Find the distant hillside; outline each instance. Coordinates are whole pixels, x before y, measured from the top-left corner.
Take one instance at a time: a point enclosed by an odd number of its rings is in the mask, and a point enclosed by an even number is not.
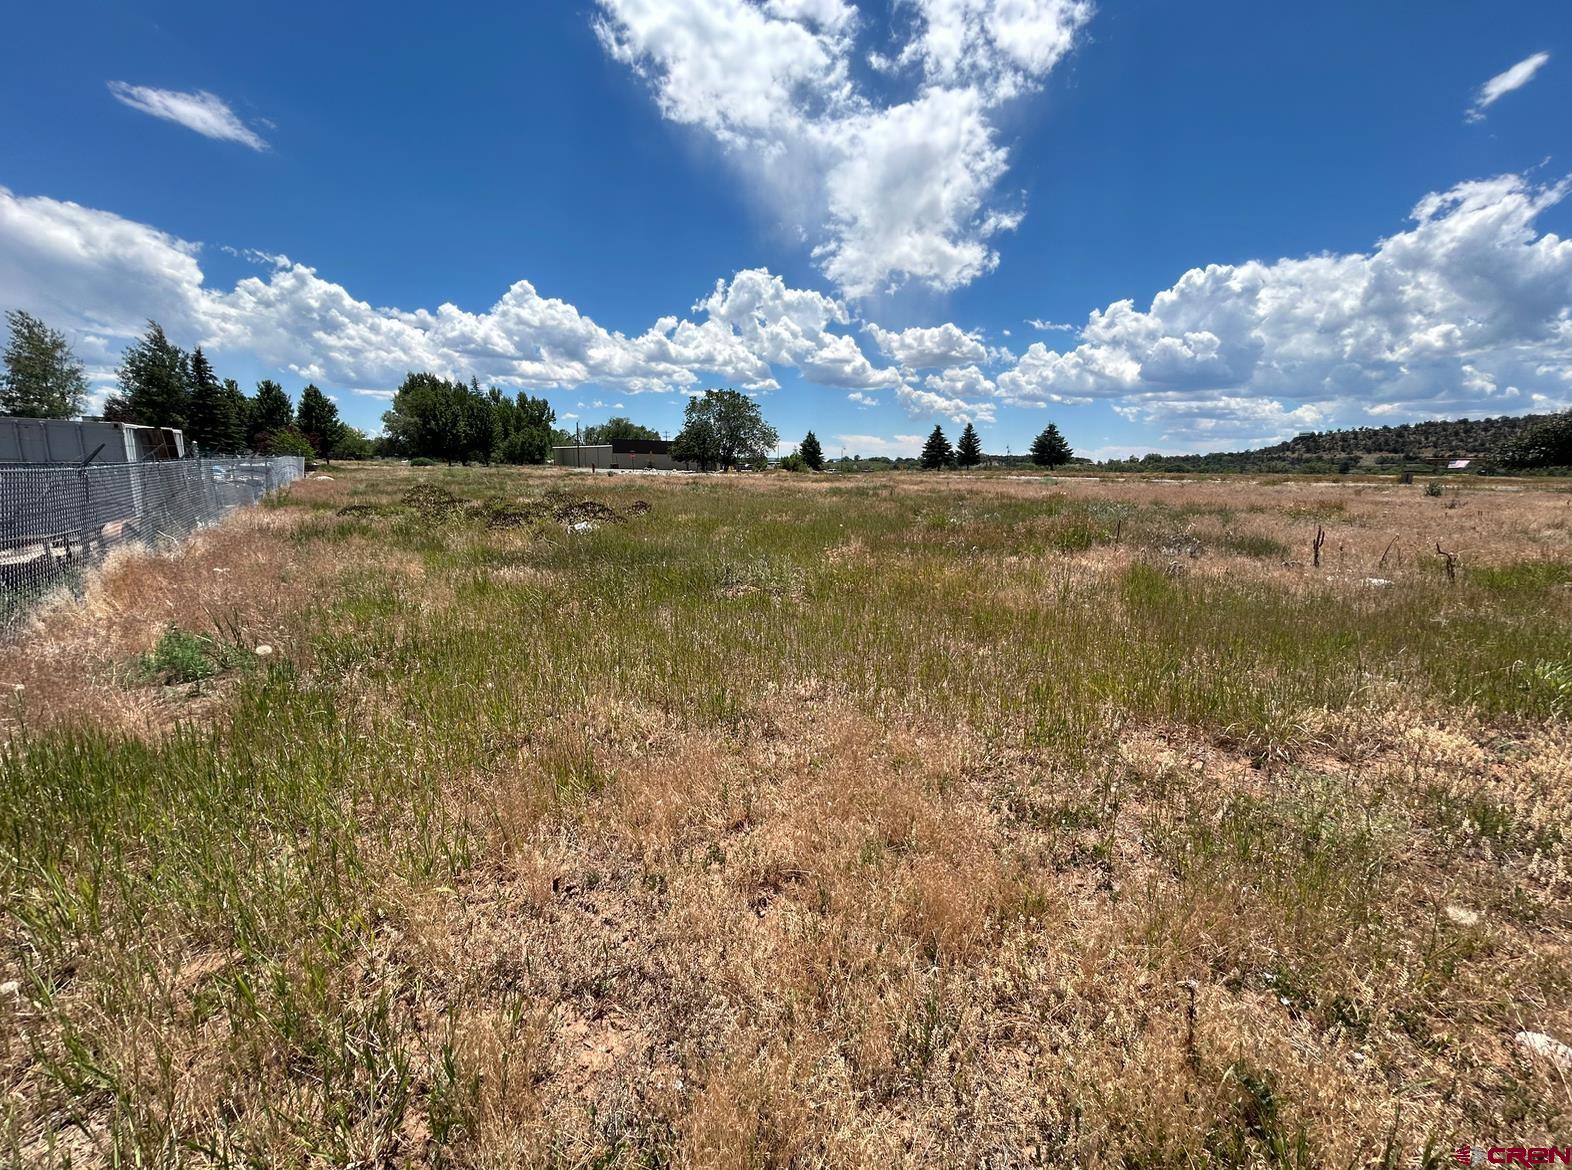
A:
[[[1290,440],[1257,450],[1193,455],[1148,455],[1140,459],[1110,461],[1099,466],[1112,470],[1207,471],[1241,471],[1264,472],[1366,470],[1414,461],[1429,462],[1441,459],[1488,460],[1552,415],[1533,414],[1482,419],[1439,420],[1398,425],[1303,433]]]
[[[1444,456],[1450,458],[1484,457],[1496,452],[1534,426],[1552,417],[1544,413],[1473,420],[1467,419],[1430,421],[1390,426],[1303,433],[1284,443],[1262,449],[1257,453],[1264,456],[1335,458],[1353,455],[1406,455],[1419,458]]]

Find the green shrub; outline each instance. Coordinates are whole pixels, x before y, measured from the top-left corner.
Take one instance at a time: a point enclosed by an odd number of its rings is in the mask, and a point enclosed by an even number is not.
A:
[[[239,647],[221,642],[211,637],[194,633],[172,624],[165,632],[153,649],[144,653],[138,662],[143,676],[169,684],[178,684],[198,682],[239,665],[245,660],[246,652]]]
[[[428,467],[437,465],[438,461],[429,457],[421,456],[409,459],[409,466],[414,467]]]
[[[1432,480],[1425,485],[1424,491],[1425,497],[1438,498],[1444,494],[1444,488],[1439,480]]]
[[[307,459],[315,458],[316,452],[310,441],[298,431],[291,428],[275,432],[268,442],[269,453],[276,456],[295,456]]]

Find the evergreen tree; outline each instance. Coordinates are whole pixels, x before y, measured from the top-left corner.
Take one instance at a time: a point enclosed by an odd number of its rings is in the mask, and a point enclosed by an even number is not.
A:
[[[129,402],[125,395],[118,393],[110,393],[106,395],[101,414],[102,419],[112,422],[132,423],[136,421]]]
[[[145,425],[185,429],[190,408],[189,364],[184,353],[168,339],[160,325],[149,320],[147,333],[124,351],[118,374],[122,394],[130,421]]]
[[[806,467],[815,472],[823,470],[824,459],[821,445],[814,432],[810,430],[806,435],[799,448],[799,454]]]
[[[1039,466],[1045,466],[1051,471],[1054,467],[1067,463],[1073,456],[1073,451],[1061,434],[1055,424],[1050,423],[1033,441],[1030,450],[1032,461]]]
[[[222,393],[225,405],[222,413],[223,427],[220,444],[216,449],[228,454],[239,454],[249,447],[251,403],[235,379],[224,379]]]
[[[4,355],[4,373],[0,373],[0,414],[35,418],[69,418],[81,412],[87,391],[83,365],[73,354],[64,335],[25,311],[15,310],[6,314],[11,334]]]
[[[926,470],[938,470],[952,465],[955,460],[954,450],[944,434],[941,426],[936,425],[924,446],[920,458],[921,466]]]
[[[968,421],[957,444],[956,460],[961,468],[970,468],[979,465],[982,460],[982,451],[979,437],[973,425]]]
[[[225,444],[230,428],[229,401],[202,349],[198,346],[191,355],[188,363],[189,381],[189,404],[185,437],[188,447],[193,446],[203,455],[213,454],[227,450]]]
[[[272,436],[292,427],[294,416],[293,405],[282,387],[275,381],[264,379],[257,384],[257,391],[248,413],[248,433],[249,445],[253,450],[264,453],[270,453],[269,444]]]
[[[329,458],[338,440],[342,424],[339,419],[336,404],[313,384],[308,384],[301,393],[296,418],[296,428],[308,441],[318,456]]]

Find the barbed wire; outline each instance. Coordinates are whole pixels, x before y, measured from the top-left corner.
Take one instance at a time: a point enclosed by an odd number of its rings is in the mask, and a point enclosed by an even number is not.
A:
[[[258,502],[269,493],[280,489],[304,475],[304,460],[299,457],[213,458],[80,466],[68,464],[0,464],[0,632],[14,626],[41,600],[64,589],[80,594],[89,571],[118,547],[136,546],[152,550],[176,545],[198,530],[218,522],[236,508]]]

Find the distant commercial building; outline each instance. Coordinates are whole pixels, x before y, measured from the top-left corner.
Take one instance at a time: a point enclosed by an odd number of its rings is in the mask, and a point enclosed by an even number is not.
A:
[[[663,440],[615,439],[608,443],[598,444],[574,444],[553,447],[554,462],[561,466],[593,468],[597,470],[698,470],[697,465],[686,461],[674,461],[671,455],[671,442]]]

